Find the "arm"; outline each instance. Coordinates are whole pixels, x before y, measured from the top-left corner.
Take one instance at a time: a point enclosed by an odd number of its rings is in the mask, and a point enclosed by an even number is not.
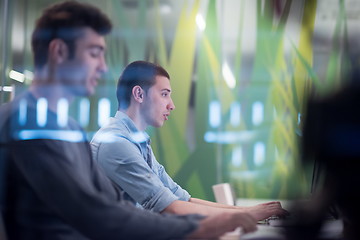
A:
[[[99,143],[93,139],[92,144],[93,149],[97,147],[98,149],[97,154],[95,157],[110,179],[111,179],[120,187],[135,201],[142,205],[146,209],[152,210],[156,212],[160,212],[178,198],[168,187],[167,188],[157,174],[149,167],[137,146],[125,138],[118,137],[115,141]]]
[[[288,215],[288,212],[282,208],[280,202],[270,202],[249,207],[235,206],[226,205],[217,203],[195,198],[190,198],[189,202],[181,201],[175,201],[163,210],[166,212],[177,214],[183,214],[196,213],[204,215],[215,215],[224,212],[236,213],[237,212],[248,213],[253,216],[257,220],[262,220],[275,215],[283,216]]]
[[[208,216],[216,215],[226,211],[229,212],[235,212],[236,210],[235,211],[231,209],[223,209],[195,203],[189,202],[187,201],[175,200],[163,210],[163,212],[182,215],[183,214],[188,214],[195,213]]]
[[[205,200],[200,199],[196,198],[190,198],[190,200],[189,201],[193,203],[203,205],[219,208],[235,209],[244,208],[245,210],[245,207],[239,207],[230,205],[222,204]]]
[[[147,209],[151,209],[157,212],[163,212],[179,214],[183,214],[194,213],[206,215],[213,215],[225,210],[231,212],[247,211],[253,215],[258,221],[269,217],[273,215],[282,215],[286,211],[282,209],[279,203],[274,202],[264,205],[257,205],[253,207],[239,207],[229,206],[198,199],[192,198],[173,181],[168,175],[162,166],[159,168],[159,163],[155,162],[159,171],[157,176],[145,161],[139,149],[132,143],[124,138],[118,137],[115,142],[101,143],[96,157],[101,166],[104,168],[108,176],[115,182],[135,200]]]
[[[222,211],[237,212],[247,212],[251,214],[258,220],[262,220],[274,215],[282,216],[288,214],[281,206],[280,202],[270,202],[265,204],[261,204],[250,207],[237,206],[233,206],[217,203],[196,198],[191,198],[189,194],[173,181],[171,177],[167,173],[162,165],[160,165],[156,160],[152,163],[156,165],[156,169],[158,169],[158,175],[162,183],[174,193],[181,201],[175,201],[171,203],[168,207],[164,209],[164,212],[177,213],[177,214],[196,213],[206,215],[210,215],[217,214]]]
[[[195,198],[190,198],[190,202],[195,204],[212,207],[216,208],[225,209],[239,210],[247,212],[252,215],[255,219],[260,220],[262,220],[275,215],[278,216],[285,216],[289,214],[286,210],[282,208],[280,202],[276,201],[269,202],[247,207],[241,206],[234,206],[217,203],[204,200]]]
[[[230,213],[248,213],[257,220],[262,220],[274,215],[278,215],[282,216],[288,214],[286,210],[282,209],[279,202],[271,202],[257,205],[249,207],[243,207],[229,206],[194,198],[191,198],[189,202],[179,200],[172,202],[169,206],[165,208],[163,212],[166,212],[176,214],[186,214],[195,213],[210,216],[225,212]]]

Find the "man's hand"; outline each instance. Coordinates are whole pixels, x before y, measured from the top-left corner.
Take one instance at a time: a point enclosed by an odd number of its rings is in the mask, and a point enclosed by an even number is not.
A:
[[[234,231],[236,228],[241,227],[244,233],[255,231],[257,228],[257,222],[250,214],[243,212],[223,212],[221,213],[212,215],[207,217],[199,222],[199,226],[197,230],[187,237],[187,239],[216,239],[228,232]]]
[[[243,209],[241,209],[246,211],[252,215],[256,220],[263,220],[272,216],[276,216],[283,217],[289,215],[289,212],[282,208],[281,203],[277,201],[271,201],[273,202],[269,202],[260,204]]]

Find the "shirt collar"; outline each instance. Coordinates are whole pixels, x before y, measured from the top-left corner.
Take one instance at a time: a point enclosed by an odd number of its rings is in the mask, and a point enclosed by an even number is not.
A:
[[[123,122],[127,129],[129,130],[131,139],[135,142],[140,143],[145,142],[149,144],[150,144],[150,136],[144,131],[139,131],[135,125],[135,124],[129,116],[123,112],[119,111],[117,111],[115,115],[115,119],[116,119],[119,121]]]

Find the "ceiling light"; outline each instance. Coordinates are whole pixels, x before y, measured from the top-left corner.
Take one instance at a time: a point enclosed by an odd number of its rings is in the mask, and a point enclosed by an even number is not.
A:
[[[206,27],[206,23],[202,15],[201,14],[197,14],[196,19],[196,23],[200,30],[203,31],[204,31]]]

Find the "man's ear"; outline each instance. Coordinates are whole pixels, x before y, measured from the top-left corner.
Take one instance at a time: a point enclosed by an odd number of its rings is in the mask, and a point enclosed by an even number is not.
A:
[[[142,88],[140,86],[136,85],[137,86],[134,86],[132,90],[132,94],[134,98],[134,100],[140,103],[144,102],[143,101],[144,92]]]
[[[61,63],[69,57],[69,51],[68,47],[64,41],[60,39],[53,39],[49,44],[48,58],[51,63],[55,63],[57,64]]]

